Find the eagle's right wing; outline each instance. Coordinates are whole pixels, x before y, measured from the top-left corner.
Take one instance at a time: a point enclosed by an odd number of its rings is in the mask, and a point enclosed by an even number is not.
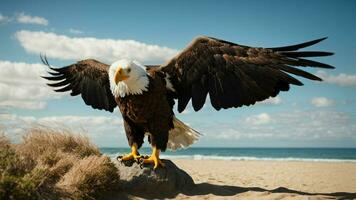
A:
[[[51,81],[59,81],[55,83],[48,83],[49,86],[54,87],[62,87],[54,90],[57,92],[62,92],[71,91],[71,96],[75,96],[81,94],[82,98],[86,104],[91,106],[92,108],[101,110],[103,109],[112,112],[117,105],[114,97],[110,89],[110,85],[108,73],[109,65],[102,63],[92,59],[83,60],[71,65],[61,68],[54,68],[50,66],[46,58],[41,58],[43,63],[47,65],[51,70],[56,72],[47,72],[53,76],[42,77]]]

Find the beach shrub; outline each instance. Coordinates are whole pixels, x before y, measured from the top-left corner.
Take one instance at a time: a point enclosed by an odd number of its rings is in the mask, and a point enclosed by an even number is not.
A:
[[[0,199],[32,200],[33,199],[101,199],[109,192],[113,192],[117,190],[119,177],[116,168],[109,158],[100,154],[99,149],[89,142],[88,138],[81,135],[73,134],[67,130],[62,130],[58,131],[41,127],[29,130],[20,144],[11,144],[7,138],[2,134],[0,134]]]
[[[86,156],[95,155],[100,155],[99,149],[92,144],[90,142],[88,138],[82,135],[77,134],[75,135],[68,130],[56,130],[40,127],[42,128],[33,128],[23,137],[23,141],[17,149],[21,154],[32,157],[34,156],[37,157],[37,156],[47,152],[56,152],[60,151],[65,153],[69,153],[77,155],[82,158]]]
[[[117,170],[115,166],[108,157],[104,156],[97,156],[93,155],[85,158],[81,160],[72,167],[69,172],[64,175],[61,180],[57,185],[60,188],[71,194],[74,199],[102,199],[106,197],[110,192],[118,189],[117,187],[119,178],[117,172]]]
[[[0,138],[0,199],[34,199],[35,193],[36,184],[33,182],[27,180],[29,179],[24,178],[26,174],[30,172],[31,169],[28,169],[27,166],[18,154],[15,153],[17,152],[4,135],[1,135]]]

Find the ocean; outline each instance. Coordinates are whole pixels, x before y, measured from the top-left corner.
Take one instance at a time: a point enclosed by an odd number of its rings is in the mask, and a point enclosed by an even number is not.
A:
[[[314,161],[337,162],[356,162],[356,148],[202,148],[197,147],[174,151],[167,151],[161,154],[161,158],[174,159],[187,159],[200,160],[205,159],[228,160],[265,160],[288,161]],[[120,155],[130,152],[130,148],[100,148],[100,151],[112,158],[115,158]],[[140,148],[140,155],[150,155],[152,149],[148,148]]]

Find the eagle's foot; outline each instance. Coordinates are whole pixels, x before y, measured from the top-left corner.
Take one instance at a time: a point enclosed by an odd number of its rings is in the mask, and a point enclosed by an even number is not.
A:
[[[145,157],[140,159],[140,163],[141,167],[145,164],[150,163],[154,165],[153,169],[157,169],[159,167],[165,167],[165,165],[159,157],[159,150],[154,146],[153,145],[153,150],[151,156],[147,158]]]
[[[146,159],[144,158],[143,157],[140,161],[141,166],[143,166],[143,164],[152,163],[154,165],[153,169],[157,169],[159,167],[165,167],[165,165],[159,158],[154,156],[150,156],[150,157]]]
[[[144,157],[138,154],[134,153],[131,152],[131,153],[125,155],[119,156],[118,157],[119,160],[121,161],[125,161],[132,160],[139,161],[141,157],[142,158]]]
[[[140,155],[137,150],[137,145],[138,144],[134,143],[131,148],[132,151],[129,154],[121,156],[118,156],[117,159],[122,162],[124,161],[135,160],[137,162],[139,162],[140,159],[144,157]]]

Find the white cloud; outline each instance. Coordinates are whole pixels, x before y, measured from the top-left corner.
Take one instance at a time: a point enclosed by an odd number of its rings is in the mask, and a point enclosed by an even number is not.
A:
[[[55,93],[46,85],[46,81],[39,76],[46,74],[45,73],[45,65],[39,64],[31,64],[19,62],[14,62],[4,61],[0,60],[0,103],[0,108],[6,108],[13,107],[17,108],[34,109],[43,109],[46,105],[45,101],[49,99],[58,98],[62,95],[52,95]]]
[[[271,116],[267,113],[262,113],[257,115],[256,115],[248,117],[247,117],[245,121],[249,124],[256,125],[258,125],[267,124],[272,121],[272,120]]]
[[[85,33],[83,31],[78,29],[71,28],[70,27],[69,32],[75,34],[80,34]]]
[[[240,132],[240,131],[233,129],[227,129],[222,132],[221,132],[215,136],[216,138],[225,139],[230,140],[228,139],[233,139],[237,140],[241,138],[242,136],[243,138],[243,133]]]
[[[5,16],[0,13],[0,22],[6,19],[6,16]]]
[[[211,139],[220,139],[233,144],[256,146],[264,146],[268,145],[277,146],[284,146],[285,144],[289,144],[301,146],[318,144],[320,146],[340,144],[347,142],[356,142],[356,125],[355,120],[352,115],[344,112],[325,110],[294,110],[296,111],[281,112],[270,114],[264,113],[247,117],[236,122],[231,122],[211,124],[200,131],[207,137]]]
[[[271,97],[261,102],[258,102],[258,104],[274,105],[280,105],[282,102],[282,98],[278,96],[274,97]]]
[[[350,114],[342,112],[326,110],[297,110],[295,111],[286,111],[274,113],[255,115],[249,117],[264,116],[266,117],[256,117],[262,119],[268,119],[269,123],[255,125],[246,122],[248,117],[239,119],[238,121],[221,121],[217,122],[195,118],[189,121],[192,127],[201,132],[204,136],[200,138],[199,143],[203,142],[204,146],[214,145],[219,144],[225,146],[296,146],[333,146],[337,145],[341,147],[345,144],[356,144],[356,127],[355,118]],[[0,127],[5,127],[5,131],[8,136],[15,139],[19,139],[28,128],[37,125],[47,126],[61,129],[65,128],[70,129],[77,133],[81,133],[87,135],[92,141],[101,146],[127,146],[127,141],[123,127],[122,119],[116,115],[112,116],[75,116],[71,115],[63,116],[51,116],[38,118],[30,116],[21,116],[10,114],[0,114]]]
[[[318,76],[322,78],[323,80],[324,81],[328,83],[337,85],[342,86],[356,86],[356,75],[352,74],[349,74],[341,73],[337,75],[332,75],[328,74],[324,71],[319,70],[316,74]]]
[[[42,109],[46,107],[47,105],[47,103],[42,101],[35,101],[17,100],[6,100],[4,101],[0,101],[0,108],[4,107],[5,108],[11,107],[15,108],[26,109]]]
[[[69,127],[73,127],[77,129],[82,127],[84,126],[87,128],[89,128],[106,125],[115,125],[117,126],[122,124],[122,123],[121,119],[117,117],[115,118],[100,116],[76,116],[71,115],[67,116],[58,116],[44,117],[37,119],[37,123],[43,125],[50,126],[57,125],[55,126],[60,126],[64,125]],[[86,126],[89,124],[89,127]]]
[[[334,105],[335,102],[332,100],[325,97],[314,97],[311,101],[310,103],[315,106],[318,107],[326,107]]]
[[[10,21],[10,18],[7,16],[5,16],[0,13],[0,23],[6,23]]]
[[[31,31],[24,30],[16,32],[15,36],[27,52],[36,54],[45,53],[48,57],[67,60],[71,59],[79,60],[89,58],[93,58],[107,62],[111,62],[123,58],[134,59],[142,62],[159,64],[172,58],[178,51],[173,49],[156,45],[151,45],[133,40],[100,39],[89,37],[71,37],[63,35],[58,35],[51,32]]]
[[[34,16],[28,15],[24,13],[20,13],[16,15],[16,21],[20,23],[29,24],[34,24],[47,26],[49,22],[48,21],[48,20],[42,17],[36,16]]]
[[[25,24],[34,24],[46,26],[49,24],[48,20],[42,17],[37,16],[33,16],[26,14],[22,12],[23,13],[19,13],[12,15],[14,16],[8,16],[2,15],[0,12],[0,23],[4,23],[15,22]]]

